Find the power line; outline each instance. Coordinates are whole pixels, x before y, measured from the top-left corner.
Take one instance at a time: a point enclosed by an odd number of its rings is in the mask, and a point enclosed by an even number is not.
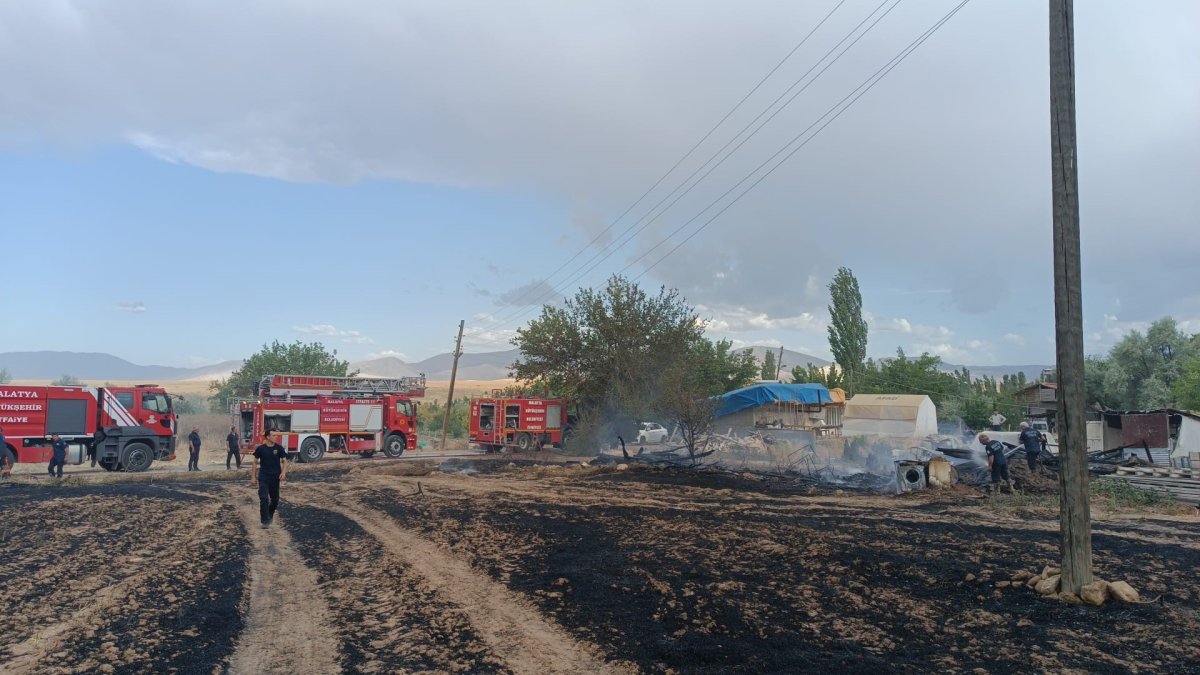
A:
[[[609,258],[670,209],[704,180],[806,90],[896,7],[902,0],[884,0],[836,43],[773,101],[729,140],[637,221],[625,229],[616,239],[618,243],[609,250],[609,246],[604,247],[595,253],[573,274],[562,284],[562,288],[555,287],[541,293],[530,306],[517,309],[513,313],[496,318],[497,325],[503,326],[527,314],[546,298],[562,292],[571,285],[584,277]],[[713,160],[717,158],[803,81],[824,61],[853,36],[853,41],[824,66],[806,85],[794,92],[786,102],[772,113],[748,135],[713,165]],[[707,171],[655,215],[650,216],[698,174],[702,171],[709,166]],[[855,38],[855,33],[890,2],[894,3]],[[804,40],[805,41],[816,31],[816,27]],[[626,238],[632,229],[633,234]]]
[[[669,241],[689,225],[747,181],[781,154],[811,131],[811,135],[789,152],[707,220],[633,279],[639,280],[655,267],[702,231],[803,148],[909,56],[964,7],[971,1],[963,0],[940,19],[817,119],[749,173],[745,177],[690,219],[674,230],[663,239],[621,270],[622,273],[643,259],[651,252]],[[501,327],[535,309],[530,307],[499,324],[494,324],[491,328]],[[822,72],[832,66],[832,61]],[[610,257],[615,250],[603,257]]]
[[[756,168],[741,181],[694,217],[675,230],[666,238],[647,251],[621,270],[623,272],[641,260],[653,250],[664,243],[722,199],[787,148],[801,138],[823,118],[845,103],[840,109],[805,140],[789,152],[778,162],[694,231],[643,271],[633,281],[639,280],[660,263],[689,241],[764,180],[816,137],[823,130],[840,116],[935,33],[964,6],[971,0],[962,0],[960,3],[883,67],[857,87],[816,121]]]
[[[714,164],[712,162],[786,96],[823,62],[849,39],[881,9],[894,0],[884,0],[852,29],[777,98],[703,163],[699,166],[681,183],[618,237],[619,243],[599,260],[572,278],[566,285],[577,282],[622,248],[674,206],[725,162],[805,91],[895,8],[903,0],[897,0],[827,64],[808,83],[791,95],[785,103],[773,112],[749,134]],[[707,171],[656,214],[650,217],[653,212],[707,167]],[[601,250],[592,256],[588,263],[605,251]]]
[[[704,135],[642,194],[611,223],[599,233],[588,243],[546,277],[547,282],[569,265],[597,242],[638,205],[684,162],[705,142],[776,72],[822,27],[847,0],[839,0],[835,6],[772,68]]]

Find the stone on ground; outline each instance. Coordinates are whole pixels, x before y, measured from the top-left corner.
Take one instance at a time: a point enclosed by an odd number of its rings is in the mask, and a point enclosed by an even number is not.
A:
[[[1109,589],[1111,596],[1123,602],[1140,602],[1140,595],[1135,589],[1126,582],[1122,581],[1109,583]]]
[[[1038,593],[1042,595],[1052,595],[1058,592],[1061,579],[1060,575],[1057,574],[1046,578],[1037,584],[1035,588]]]
[[[1088,604],[1098,606],[1102,605],[1108,599],[1109,593],[1109,586],[1108,582],[1101,580],[1096,580],[1091,583],[1083,586],[1081,589],[1080,596],[1083,601]]]

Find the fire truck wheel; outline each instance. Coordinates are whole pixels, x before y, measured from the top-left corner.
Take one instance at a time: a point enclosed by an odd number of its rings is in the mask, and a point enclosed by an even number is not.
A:
[[[319,438],[313,437],[305,440],[301,445],[298,457],[301,462],[306,463],[319,461],[325,453],[325,447],[323,441]]]
[[[385,440],[384,449],[384,453],[387,457],[394,458],[400,457],[404,452],[407,445],[405,437],[401,434],[391,434]]]
[[[142,443],[131,443],[124,448],[121,457],[120,466],[122,470],[129,472],[140,472],[145,471],[150,468],[153,458],[151,450],[148,446]]]
[[[533,444],[531,436],[527,433],[522,433],[517,436],[516,443],[518,450],[524,452],[529,450]]]

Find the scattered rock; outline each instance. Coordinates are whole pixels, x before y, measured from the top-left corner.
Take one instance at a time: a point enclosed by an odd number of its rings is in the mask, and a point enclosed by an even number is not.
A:
[[[1034,624],[1030,619],[1026,618],[1021,618],[1017,623],[1017,627],[1030,627],[1034,625]]]
[[[1014,582],[1023,581],[1035,575],[1030,572],[1025,570],[1021,570],[1012,575],[1012,581]]]
[[[995,583],[996,588],[1006,588],[1010,586],[1012,582],[1008,580],[1000,580]]]
[[[1110,583],[1108,589],[1112,597],[1123,602],[1140,602],[1140,595],[1135,589],[1126,582],[1122,581],[1118,581]]]
[[[1056,574],[1046,578],[1041,581],[1036,585],[1035,590],[1042,595],[1052,595],[1058,592],[1061,579],[1060,575]]]
[[[1096,580],[1091,583],[1084,585],[1081,589],[1080,596],[1083,601],[1088,604],[1098,606],[1102,605],[1109,598],[1109,586],[1108,582],[1101,580]]]
[[[1058,599],[1065,602],[1069,604],[1082,604],[1081,598],[1077,595],[1073,593],[1067,592],[1062,592],[1057,595]]]
[[[976,580],[976,575],[972,573],[969,573],[965,576],[964,580],[968,582],[970,582]]]
[[[1061,572],[1060,568],[1049,565],[1046,565],[1043,570],[1041,574],[1042,578],[1048,578],[1054,576],[1059,576]]]
[[[624,471],[628,469],[630,465],[623,463],[621,463],[616,465],[616,470],[620,471]]]
[[[1045,578],[1040,575],[1036,575],[1031,577],[1026,581],[1025,585],[1029,588],[1035,588],[1037,584],[1041,582]]]

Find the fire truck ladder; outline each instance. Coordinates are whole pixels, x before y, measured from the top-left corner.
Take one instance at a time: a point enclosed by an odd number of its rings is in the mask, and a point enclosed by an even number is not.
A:
[[[344,396],[350,397],[376,395],[387,393],[397,393],[416,397],[423,396],[426,388],[426,379],[424,373],[417,376],[390,378],[285,375],[265,375],[259,383],[258,392],[261,396],[280,397]]]

